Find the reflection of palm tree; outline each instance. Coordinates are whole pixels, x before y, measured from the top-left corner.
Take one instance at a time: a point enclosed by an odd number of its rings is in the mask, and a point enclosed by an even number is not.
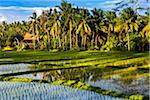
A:
[[[50,80],[48,81],[52,81],[63,80],[61,79],[66,80],[76,80],[84,82],[90,80],[90,81],[97,80],[100,74],[99,75],[99,71],[95,71],[95,72],[90,69],[84,68],[76,68],[78,69],[73,69],[61,70],[51,71],[43,73],[43,79]],[[90,73],[92,72],[92,74],[88,74]]]

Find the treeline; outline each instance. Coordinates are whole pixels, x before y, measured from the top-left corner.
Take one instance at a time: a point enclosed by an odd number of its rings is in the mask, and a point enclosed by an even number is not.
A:
[[[108,51],[113,50],[125,50],[132,51],[130,50],[141,51],[145,51],[149,49],[150,35],[150,30],[149,15],[148,10],[143,16],[133,10],[132,8],[126,8],[117,13],[113,11],[104,11],[101,9],[97,9],[95,8],[91,11],[87,9],[77,7],[73,7],[72,4],[63,1],[60,6],[58,6],[54,9],[52,9],[45,11],[39,16],[35,13],[30,17],[30,21],[15,22],[10,24],[3,22],[0,26],[0,49],[2,49],[9,46],[18,50],[26,49],[43,50],[82,50],[95,49],[103,51],[106,50]],[[33,47],[29,47],[26,43],[23,42],[24,36],[27,32],[31,34],[36,38],[33,41]]]

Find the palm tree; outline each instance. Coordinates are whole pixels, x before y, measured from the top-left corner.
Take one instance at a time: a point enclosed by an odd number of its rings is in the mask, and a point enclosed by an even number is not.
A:
[[[141,21],[140,24],[141,25],[140,28],[141,32],[140,30],[140,36],[141,40],[140,41],[142,42],[141,47],[141,51],[144,51],[145,48],[144,48],[146,45],[147,44],[149,44],[150,42],[150,28],[149,15],[150,14],[146,13],[146,16],[141,16],[140,21]],[[147,47],[148,46],[150,45],[147,45]]]
[[[50,29],[48,22],[49,22],[48,17],[50,16],[51,16],[52,9],[50,9],[49,16],[48,16],[48,12],[47,11],[43,11],[41,15],[40,16],[40,24],[41,36],[42,40],[43,38],[43,43],[47,48],[48,52],[50,49],[50,31],[49,33]],[[46,42],[45,40],[46,38]]]
[[[30,21],[17,22],[11,23],[10,24],[4,23],[0,24],[0,40],[1,40],[0,44],[1,48],[5,47],[6,45],[11,43],[13,35],[17,33],[23,36],[26,32],[32,33],[35,40],[33,40],[33,46],[34,51],[36,49],[36,45],[41,48],[47,48],[48,50],[53,49],[59,49],[63,48],[63,50],[78,48],[91,49],[105,49],[110,50],[112,46],[114,47],[114,46],[118,47],[118,44],[122,46],[127,45],[127,48],[129,52],[132,48],[131,47],[131,42],[134,42],[138,40],[140,41],[138,45],[136,45],[137,48],[139,44],[143,44],[139,47],[142,51],[146,50],[149,39],[150,26],[149,21],[149,15],[144,15],[142,16],[137,13],[136,13],[135,9],[129,8],[124,9],[118,14],[112,11],[108,11],[104,12],[103,10],[94,8],[90,14],[88,9],[73,7],[72,4],[66,2],[66,1],[62,0],[62,2],[60,6],[56,6],[60,9],[59,10],[55,9],[54,10],[50,9],[49,11],[43,11],[43,13],[38,17],[36,13],[34,12],[32,16]],[[134,41],[131,37],[134,35],[133,34],[136,35],[134,39]],[[132,3],[132,1],[137,2],[134,0],[130,0]],[[117,41],[111,41],[115,39]],[[130,33],[132,33],[132,36],[131,35]],[[136,9],[138,9],[137,6]]]
[[[121,18],[122,22],[120,24],[121,28],[120,26],[120,30],[125,32],[126,33],[128,42],[127,41],[128,46],[128,50],[129,52],[131,48],[130,45],[130,33],[132,33],[136,31],[138,31],[139,25],[139,23],[137,19],[137,15],[135,13],[132,8],[128,8],[124,9],[121,13]]]
[[[0,40],[1,40],[0,44],[0,48],[6,46],[5,42],[6,43],[7,36],[8,38],[7,29],[8,31],[8,26],[6,22],[4,20],[0,26]]]
[[[93,16],[92,17],[92,21],[91,25],[94,25],[90,27],[92,27],[92,33],[93,31],[92,35],[93,34],[91,42],[92,44],[91,43],[92,47],[94,42],[95,42],[95,46],[97,49],[98,45],[98,41],[99,39],[99,43],[102,44],[101,42],[103,41],[100,41],[104,39],[104,35],[103,32],[104,30],[103,29],[105,25],[104,14],[103,10],[94,8],[92,11]]]
[[[89,25],[90,19],[89,14],[87,9],[83,9],[81,13],[81,15],[82,13],[80,22],[77,27],[76,34],[80,33],[82,38],[81,47],[83,43],[84,49],[86,49],[87,40],[87,36],[90,35],[91,35],[91,29]]]
[[[71,4],[66,2],[63,0],[62,1],[61,6],[56,6],[60,9],[61,13],[61,19],[63,22],[62,21],[63,25],[63,26],[62,30],[63,28],[64,37],[66,37],[67,34],[64,33],[67,33],[68,30],[69,35],[69,39],[70,49],[72,49],[73,45],[72,47],[73,44],[73,40],[72,38],[73,36],[72,37],[73,33],[72,34],[74,27],[75,23],[74,14],[74,10]],[[65,40],[67,39],[63,39]]]
[[[118,6],[114,9],[112,10],[119,11],[119,9],[121,9],[126,6],[126,7],[130,5],[134,5],[132,7],[135,12],[136,12],[137,14],[138,10],[143,10],[146,8],[144,7],[145,8],[141,7],[141,2],[146,1],[148,4],[149,0],[122,0],[115,3],[115,5]]]
[[[37,16],[36,12],[33,12],[32,16],[30,17],[32,21],[31,27],[33,35],[34,38],[36,38],[36,36],[37,32],[36,34],[37,26]],[[35,51],[36,40],[37,39],[33,39],[33,47]]]
[[[105,13],[106,21],[107,26],[106,24],[108,31],[107,29],[108,33],[107,31],[108,35],[108,39],[107,37],[108,41],[109,42],[110,42],[111,34],[114,33],[114,27],[116,22],[115,18],[116,20],[116,16],[117,17],[115,12],[110,11],[106,11]]]
[[[56,9],[55,8],[53,13],[52,17],[53,15],[53,20],[52,25],[50,31],[50,33],[53,37],[54,42],[53,40],[54,44],[54,48],[56,48],[56,44],[57,40],[56,42],[57,38],[58,40],[59,47],[61,47],[61,41],[60,36],[61,30],[62,26],[61,28],[61,23],[59,18],[60,14],[58,13]]]

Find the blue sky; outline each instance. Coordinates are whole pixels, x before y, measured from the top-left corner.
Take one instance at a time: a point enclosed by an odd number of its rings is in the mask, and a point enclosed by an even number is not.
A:
[[[29,16],[33,13],[31,12],[37,12],[38,15],[40,15],[42,11],[43,10],[55,7],[56,5],[60,5],[61,1],[62,0],[0,0],[0,22],[5,21],[10,22],[24,20],[29,20]],[[66,0],[69,2],[73,4],[75,5],[73,6],[77,6],[86,8],[90,9],[94,8],[94,7],[103,9],[104,10],[111,9],[115,7],[114,3],[119,2],[117,1],[122,1],[120,0]],[[144,6],[148,6],[148,3],[142,2],[146,0],[141,0],[140,5],[144,7]]]

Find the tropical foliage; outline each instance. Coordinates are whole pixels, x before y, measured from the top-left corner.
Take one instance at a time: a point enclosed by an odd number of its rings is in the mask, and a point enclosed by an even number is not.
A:
[[[78,50],[97,49],[102,51],[107,50],[107,51],[114,50],[126,50],[131,51],[129,50],[143,51],[148,50],[149,44],[150,32],[149,15],[148,10],[145,15],[141,15],[131,8],[124,8],[119,14],[113,11],[104,11],[101,9],[97,9],[95,8],[91,11],[87,9],[77,7],[73,7],[72,4],[66,2],[62,0],[61,6],[56,6],[56,8],[45,11],[39,16],[34,12],[29,21],[16,22],[8,24],[9,23],[4,22],[0,24],[0,49],[7,47],[12,47],[17,50],[27,49],[28,48],[32,49],[45,50],[43,49],[52,50],[71,50],[75,49]],[[27,33],[32,34],[35,39],[33,42],[33,47],[27,46],[23,41],[24,35]]]

